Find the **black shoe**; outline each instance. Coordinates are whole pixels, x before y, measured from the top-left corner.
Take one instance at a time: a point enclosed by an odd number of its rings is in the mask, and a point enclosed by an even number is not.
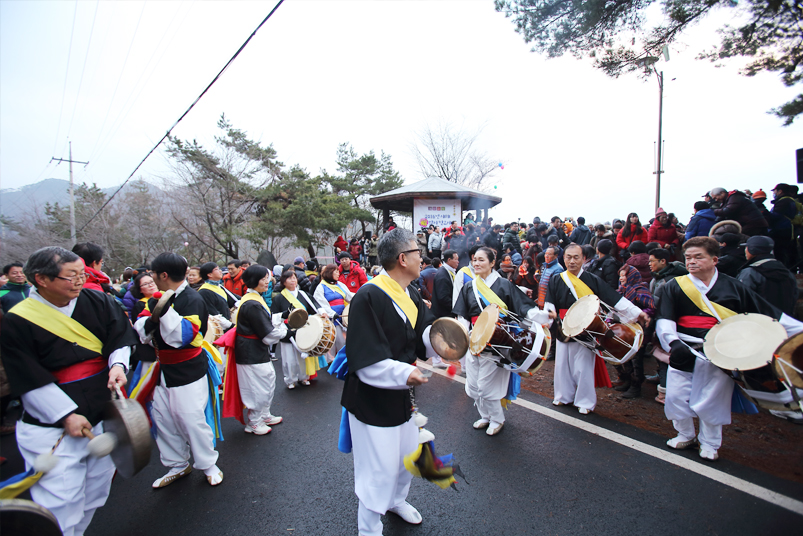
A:
[[[619,392],[624,392],[629,390],[631,386],[631,381],[625,381],[625,382],[618,386],[614,387],[615,390]]]
[[[632,399],[637,398],[641,396],[641,386],[633,383],[627,391],[623,393],[622,398],[628,399]]]

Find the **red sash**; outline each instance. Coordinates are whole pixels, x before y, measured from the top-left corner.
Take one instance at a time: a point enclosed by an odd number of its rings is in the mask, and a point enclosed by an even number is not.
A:
[[[559,317],[562,321],[563,320],[568,310],[569,309],[561,309],[558,311]]]
[[[677,325],[681,327],[701,329],[712,329],[718,322],[716,318],[709,316],[698,316],[690,315],[688,316],[682,316],[678,318]]]
[[[56,378],[58,384],[64,384],[82,380],[95,375],[105,370],[108,363],[106,358],[102,356],[94,358],[61,368],[50,373]]]
[[[182,363],[200,355],[202,351],[202,347],[192,347],[194,348],[180,349],[159,349],[159,361],[163,364],[169,364],[169,365]]]

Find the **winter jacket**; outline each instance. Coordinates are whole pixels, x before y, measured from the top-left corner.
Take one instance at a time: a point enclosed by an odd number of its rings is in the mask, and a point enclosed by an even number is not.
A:
[[[619,248],[625,251],[633,241],[641,241],[646,244],[649,240],[647,231],[642,228],[640,233],[636,234],[635,231],[636,227],[635,224],[631,224],[631,231],[629,236],[625,237],[621,231],[618,234],[616,238],[616,243]]]
[[[792,237],[793,231],[792,219],[797,215],[797,207],[794,200],[790,197],[786,196],[772,201],[773,205],[771,213],[774,216],[770,236],[788,239]]]
[[[735,278],[737,277],[739,271],[747,262],[744,252],[744,249],[736,246],[732,247],[727,246],[721,248],[717,266],[718,271]]]
[[[592,236],[592,232],[585,224],[579,225],[574,229],[569,238],[570,241],[575,243],[579,245],[584,245],[589,244]]]
[[[312,292],[312,282],[307,274],[305,269],[300,268],[296,266],[293,266],[293,269],[297,278],[298,288],[309,294],[313,293]]]
[[[367,283],[367,277],[365,272],[356,261],[351,261],[350,269],[347,273],[342,271],[338,281],[345,283],[350,292],[354,293],[366,283]]]
[[[700,236],[707,237],[716,219],[713,209],[703,209],[694,214],[688,224],[685,234],[685,240],[688,240],[693,237]]]
[[[111,282],[108,276],[102,272],[89,267],[85,267],[87,278],[84,283],[83,287],[101,292],[105,292],[102,285],[110,285]]]
[[[358,242],[357,244],[350,244],[348,247],[348,251],[351,256],[353,260],[359,260],[359,258],[362,252],[362,249]]]
[[[607,255],[603,258],[598,258],[593,261],[590,266],[588,272],[593,274],[601,278],[613,288],[618,290],[619,284],[619,276],[618,271],[620,267],[620,263],[611,255]]]
[[[27,298],[30,293],[31,286],[27,283],[18,284],[9,282],[0,288],[0,307],[5,315],[13,306]]]
[[[646,283],[650,282],[652,278],[652,274],[649,265],[649,255],[646,253],[641,253],[639,254],[632,255],[627,259],[626,264],[633,266],[638,270],[642,278],[642,281]]]
[[[770,255],[761,255],[753,258],[738,274],[738,280],[765,298],[768,302],[777,307],[790,316],[794,315],[795,306],[799,293],[795,276],[779,261]]]
[[[520,242],[518,238],[518,233],[511,228],[509,228],[505,231],[502,242],[502,247],[504,251],[507,247],[511,247],[515,250],[520,249]]]
[[[369,243],[368,252],[369,257],[375,257],[377,256],[378,246],[378,240],[372,238]]]
[[[335,248],[339,248],[341,251],[345,251],[348,249],[348,245],[349,245],[342,236],[338,236],[337,239],[333,245]]]
[[[560,241],[560,236],[557,231],[554,227],[550,225],[547,230],[546,234],[540,235],[539,239],[541,242],[544,252],[548,246],[548,238],[553,235],[559,237],[559,243]]]
[[[667,244],[672,244],[679,245],[679,240],[677,232],[677,228],[673,224],[669,223],[665,226],[661,225],[659,221],[655,221],[650,227],[648,234],[648,242],[658,242],[662,247]]]
[[[223,280],[224,287],[233,293],[240,297],[244,296],[247,291],[246,285],[242,282],[242,276],[244,271],[242,269],[238,271],[237,275],[233,277],[228,273],[224,275]]]
[[[649,282],[650,290],[655,298],[656,309],[658,307],[659,295],[659,291],[667,282],[676,277],[689,274],[684,264],[677,261],[669,262],[666,267],[656,273],[652,273],[653,280]]]
[[[742,227],[742,233],[751,236],[766,233],[768,226],[767,222],[751,199],[746,196],[743,192],[734,190],[729,195],[721,209],[714,209],[714,214],[721,220],[734,220],[740,223]]]
[[[442,244],[442,238],[441,234],[437,232],[434,232],[429,235],[428,242],[428,251],[443,251]]]

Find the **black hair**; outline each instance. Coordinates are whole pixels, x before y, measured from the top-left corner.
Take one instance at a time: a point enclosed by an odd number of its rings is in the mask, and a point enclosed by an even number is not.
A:
[[[252,289],[256,288],[261,280],[268,275],[269,271],[268,268],[258,264],[253,264],[244,271],[242,277],[242,281],[248,289]]]
[[[441,266],[442,262],[440,258],[438,257],[436,257],[432,259],[432,265],[434,268],[438,268]]]
[[[12,268],[16,267],[23,268],[23,264],[20,262],[13,262],[9,264],[8,264],[3,267],[3,274],[7,276]]]
[[[586,245],[581,246],[581,247],[583,251],[583,255],[586,260],[590,260],[591,259],[595,256],[596,252],[596,250],[591,246],[586,244]],[[578,220],[579,222],[579,217]]]
[[[646,253],[647,251],[646,245],[641,240],[636,240],[629,245],[628,250],[631,254],[637,254]]]
[[[185,280],[187,272],[188,264],[185,258],[175,253],[169,252],[165,252],[158,255],[151,263],[151,271],[158,277],[161,273],[166,273],[171,281],[176,282],[181,282]]]
[[[704,201],[698,201],[694,203],[694,209],[698,211],[710,208],[710,204]]]
[[[72,249],[72,252],[76,254],[83,259],[86,265],[89,266],[96,262],[100,262],[103,258],[104,251],[102,247],[96,244],[89,242],[75,244]]]
[[[636,216],[638,219],[638,215],[635,213],[629,213],[626,220],[623,224],[623,227],[621,233],[621,237],[629,237],[631,233],[631,224],[630,220],[632,216]],[[641,225],[640,218],[636,225],[636,229],[632,232],[634,236],[641,234],[642,225]]]
[[[432,259],[429,257],[426,256],[422,257],[422,263],[427,265],[431,265],[432,263]]]
[[[663,247],[657,242],[650,242],[645,245],[646,252],[649,253],[654,250]]]
[[[290,277],[297,277],[294,269],[290,268],[292,269],[287,269],[283,271],[281,276],[280,279],[280,284],[281,284],[283,288],[285,283]]]
[[[241,265],[241,261],[238,259],[233,259],[229,261],[228,261],[226,265],[227,266],[234,264],[235,268],[239,268]]]
[[[202,280],[207,280],[209,275],[218,267],[216,263],[212,262],[208,262],[200,266],[200,271],[199,269],[200,276]]]
[[[662,248],[658,248],[660,249],[655,249],[649,252],[649,254],[659,260],[664,260],[668,263],[670,262],[671,254],[669,251]]]
[[[583,225],[585,224],[585,220],[583,216],[577,218],[577,222],[579,225]]]
[[[132,284],[129,286],[129,290],[134,297],[138,300],[143,298],[145,294],[142,294],[140,286],[141,280],[145,277],[151,277],[148,272],[144,272],[139,274],[134,278]]]
[[[474,256],[476,252],[481,246],[477,244],[475,244],[469,249],[468,254],[470,259]],[[444,253],[442,259],[443,257],[444,261],[448,259],[450,257],[446,257],[445,254],[447,252],[452,252],[452,254],[457,253],[455,250],[447,250]]]
[[[602,231],[603,233],[607,230],[606,229],[605,225],[601,224],[597,224],[595,227],[595,231]]]
[[[495,262],[496,258],[496,251],[493,249],[486,246],[482,246],[478,248],[477,252],[481,251],[485,253],[490,263],[492,264]]]

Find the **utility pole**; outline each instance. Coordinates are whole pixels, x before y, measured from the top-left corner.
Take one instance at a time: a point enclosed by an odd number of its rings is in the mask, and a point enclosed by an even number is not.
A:
[[[658,137],[657,158],[656,171],[653,173],[656,174],[655,210],[656,212],[660,206],[660,189],[661,175],[663,171],[662,166],[662,114],[663,92],[663,83],[664,79],[663,72],[658,73],[656,69],[656,74],[659,86],[659,107],[658,130]]]
[[[73,167],[73,162],[81,164],[88,165],[89,162],[74,161],[72,158],[71,141],[69,143],[69,159],[67,160],[53,157],[50,161],[65,162],[69,162],[70,185],[69,189],[70,197],[70,232],[72,245],[75,245],[76,241],[76,228],[75,217],[74,194]]]

